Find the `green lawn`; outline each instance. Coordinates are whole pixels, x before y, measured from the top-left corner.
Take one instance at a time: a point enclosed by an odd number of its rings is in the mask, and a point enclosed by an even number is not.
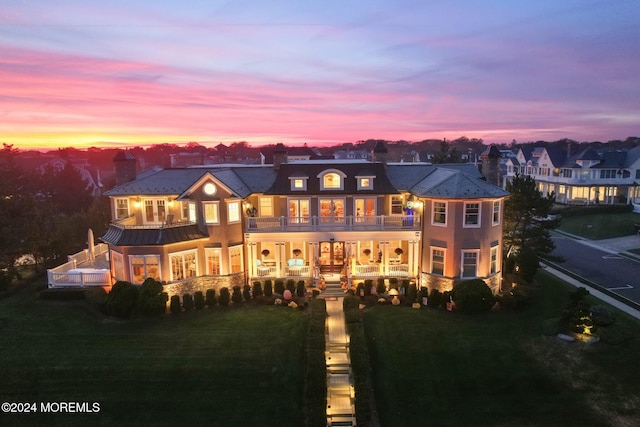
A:
[[[304,417],[304,357],[308,318],[307,313],[282,307],[258,306],[207,310],[157,319],[122,322],[99,319],[80,304],[37,301],[33,288],[0,301],[0,402],[99,402],[99,414],[32,414],[26,415],[0,414],[0,425],[119,425],[299,426]]]
[[[389,306],[377,306],[366,310],[364,320],[369,344],[377,409],[382,426],[436,425],[441,426],[557,426],[640,425],[640,416],[639,323],[621,314],[616,321],[633,331],[633,339],[617,346],[600,343],[589,346],[577,343],[567,344],[541,334],[541,323],[546,319],[559,316],[566,302],[570,287],[541,272],[543,284],[533,305],[523,311],[493,313],[475,317],[424,308],[420,310]]]
[[[559,230],[594,240],[618,237],[635,234],[637,231],[633,224],[640,224],[640,214],[628,212],[629,213],[613,213],[579,216],[562,218]]]

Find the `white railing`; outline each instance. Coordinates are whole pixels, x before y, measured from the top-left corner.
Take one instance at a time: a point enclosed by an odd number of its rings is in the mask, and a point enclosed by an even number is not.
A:
[[[254,217],[246,218],[246,232],[291,231],[312,231],[328,229],[335,230],[364,231],[391,230],[419,230],[421,218],[419,215],[406,216],[397,215],[379,216],[332,216],[326,217],[322,216],[302,217]]]
[[[88,248],[82,251],[68,256],[68,262],[52,269],[47,270],[48,286],[53,288],[61,287],[108,286],[112,284],[110,271],[105,269],[83,268],[77,266],[92,262]],[[108,244],[101,243],[94,246],[94,258],[103,255],[108,254]]]
[[[355,275],[363,277],[379,277],[381,274],[380,265],[373,264],[371,265],[355,265]]]
[[[399,264],[401,265],[389,265],[389,274],[390,276],[399,277],[408,277],[409,275],[408,265],[404,264]]]
[[[354,270],[353,275],[359,277],[377,277],[386,275],[393,277],[409,277],[409,269],[407,264],[391,264],[386,266],[378,264],[373,264],[369,265],[356,265]],[[389,272],[386,274],[383,272],[385,271]]]
[[[309,266],[287,266],[285,272],[286,270],[286,276],[289,277],[308,277],[310,276],[309,272],[310,272]]]
[[[109,270],[76,269],[75,269],[72,269],[65,272],[55,272],[48,270],[49,287],[53,288],[62,287],[75,287],[98,286],[107,286],[111,284],[111,275]]]

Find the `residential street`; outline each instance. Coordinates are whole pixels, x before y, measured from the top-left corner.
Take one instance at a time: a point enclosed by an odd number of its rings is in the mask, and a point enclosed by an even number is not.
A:
[[[640,261],[621,256],[619,252],[635,247],[640,247],[640,236],[631,236],[624,238],[599,241],[579,240],[556,233],[552,235],[557,248],[552,254],[564,257],[566,261],[558,265],[593,282],[611,291],[636,302],[640,304]]]

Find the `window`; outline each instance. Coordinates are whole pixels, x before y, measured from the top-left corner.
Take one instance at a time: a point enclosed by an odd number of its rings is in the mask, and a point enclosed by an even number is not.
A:
[[[367,222],[374,220],[371,218],[363,218],[366,217],[374,217],[376,214],[376,199],[372,197],[370,198],[354,198],[354,206],[355,218],[356,222]]]
[[[366,176],[368,177],[356,177],[357,181],[357,189],[360,190],[373,190],[373,178],[375,177]]]
[[[238,273],[243,271],[242,264],[243,264],[242,255],[242,251],[243,247],[241,245],[239,246],[229,247],[229,253],[230,269],[231,269],[230,273]]]
[[[402,195],[392,195],[391,198],[391,214],[394,215],[403,215],[403,205],[404,199]]]
[[[189,212],[188,213],[188,217],[190,222],[194,222],[194,224],[197,220],[196,211],[196,203],[192,202],[189,202],[188,205]]]
[[[307,189],[307,182],[308,178],[306,177],[296,177],[294,178],[290,178],[291,188],[292,191],[306,191]]]
[[[446,202],[433,202],[433,210],[432,225],[446,225],[446,210],[447,206]]]
[[[197,276],[197,261],[196,250],[177,253],[169,254],[171,269],[171,281],[181,280]]]
[[[470,278],[477,277],[477,269],[478,251],[462,251],[462,272],[461,277],[466,278]]]
[[[205,223],[210,224],[219,224],[219,202],[203,202],[204,213]]]
[[[129,216],[129,206],[128,199],[124,198],[126,199],[116,199],[116,219],[118,219],[125,218]]]
[[[562,177],[565,178],[572,178],[572,169],[562,169]]]
[[[221,250],[218,248],[205,248],[206,266],[206,275],[221,275]]]
[[[444,264],[445,250],[441,249],[432,248],[431,259],[431,274],[444,275]]]
[[[274,216],[273,203],[273,199],[270,197],[260,197],[259,200],[259,212],[260,216],[266,216],[270,217]]]
[[[155,224],[162,223],[165,221],[166,214],[165,199],[144,199],[144,223],[146,224],[151,223]]]
[[[491,248],[490,259],[490,274],[494,274],[497,273],[498,269],[498,246],[495,246]]]
[[[181,219],[186,220],[190,219],[189,218],[189,202],[187,201],[182,201],[181,204],[180,208],[181,210]]]
[[[130,256],[130,262],[132,283],[136,284],[140,284],[147,278],[151,278],[160,281],[159,256],[151,255],[147,256],[143,255],[141,256]]]
[[[323,188],[326,189],[340,189],[341,187],[341,177],[336,173],[328,173],[324,175],[323,180]]]
[[[113,276],[116,281],[121,280],[125,280],[124,273],[124,263],[122,254],[118,253],[119,252],[110,251],[112,262],[112,272],[111,272]]]
[[[232,202],[228,202],[227,206],[228,210],[228,214],[227,223],[231,224],[232,223],[236,223],[240,222],[240,202],[238,201],[234,201]]]
[[[320,221],[324,223],[331,222],[344,222],[344,199],[319,199],[319,205]]]
[[[480,203],[465,203],[464,216],[464,227],[480,227]]]
[[[309,199],[289,199],[289,221],[293,223],[309,223],[309,203]]]
[[[604,169],[600,171],[600,178],[603,179],[611,179],[616,177],[616,170],[608,170]]]
[[[493,208],[492,225],[496,225],[500,224],[500,202],[501,201],[497,200],[493,202]]]

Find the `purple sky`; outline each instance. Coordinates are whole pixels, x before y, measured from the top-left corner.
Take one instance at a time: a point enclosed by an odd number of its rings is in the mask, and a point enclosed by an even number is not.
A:
[[[301,143],[350,142],[370,138],[417,140],[466,136],[492,142],[571,139],[582,141],[621,139],[640,133],[640,0],[593,1],[379,1],[98,1],[4,1],[0,10],[0,141],[22,148],[40,147],[129,145],[162,142],[230,143],[235,141]]]

